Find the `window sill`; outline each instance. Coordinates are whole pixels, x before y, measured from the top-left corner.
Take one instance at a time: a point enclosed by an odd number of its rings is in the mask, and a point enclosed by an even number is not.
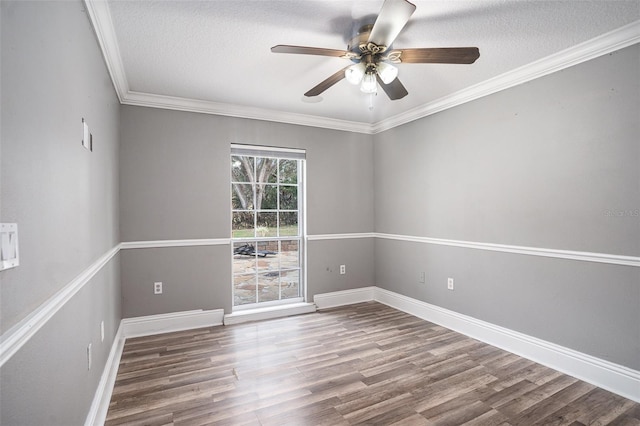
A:
[[[244,310],[224,315],[224,325],[229,325],[261,320],[270,319],[302,314],[316,312],[316,305],[312,303],[293,303],[289,304]]]

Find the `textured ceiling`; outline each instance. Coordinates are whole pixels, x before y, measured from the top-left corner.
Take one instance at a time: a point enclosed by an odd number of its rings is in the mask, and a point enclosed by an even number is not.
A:
[[[640,12],[640,0],[570,1],[475,0],[471,1],[412,1],[418,8],[394,44],[394,48],[478,46],[482,55],[473,65],[399,64],[399,77],[409,92],[408,97],[391,102],[381,90],[373,100],[373,110],[369,108],[370,98],[343,80],[323,93],[319,99],[304,98],[303,93],[349,63],[345,59],[303,55],[276,54],[269,51],[273,45],[284,44],[345,49],[347,41],[361,23],[374,22],[383,0],[331,1],[292,0],[130,1],[108,0],[107,6],[93,7],[99,16],[91,15],[108,62],[125,83],[124,91],[182,99],[204,101],[250,116],[266,111],[288,115],[296,114],[372,125],[406,113],[492,79],[629,24],[638,23]],[[99,25],[94,21],[108,14],[112,25]],[[108,41],[118,49],[104,48]],[[89,0],[89,6],[99,3]]]

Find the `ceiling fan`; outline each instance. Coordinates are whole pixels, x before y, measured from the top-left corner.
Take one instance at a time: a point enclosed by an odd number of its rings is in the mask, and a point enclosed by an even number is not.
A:
[[[317,96],[344,78],[353,85],[360,85],[361,92],[373,94],[377,92],[378,83],[391,100],[398,100],[409,94],[397,77],[399,68],[392,64],[407,63],[430,63],[471,64],[480,56],[479,49],[475,47],[390,49],[392,44],[416,9],[415,5],[405,0],[385,0],[375,23],[362,26],[345,50],[286,45],[277,45],[271,48],[271,52],[278,53],[303,54],[338,57],[350,60],[352,64],[338,71],[305,93],[307,97]]]

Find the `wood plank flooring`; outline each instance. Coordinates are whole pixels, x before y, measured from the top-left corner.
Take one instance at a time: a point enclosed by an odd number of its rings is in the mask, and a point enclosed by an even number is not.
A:
[[[640,425],[640,405],[624,398],[507,352],[375,302],[370,302],[294,317],[244,324],[206,328],[127,340],[122,357],[105,425],[351,425],[355,424],[390,425]]]

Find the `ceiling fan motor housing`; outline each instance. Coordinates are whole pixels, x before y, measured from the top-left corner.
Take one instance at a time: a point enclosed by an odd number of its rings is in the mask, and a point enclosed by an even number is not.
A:
[[[357,55],[357,56],[350,58],[355,63],[363,63],[366,68],[366,73],[376,74],[377,64],[382,60],[386,60],[381,55],[388,50],[388,46],[379,46],[373,43],[369,42],[370,34],[374,24],[367,24],[362,26],[354,37],[350,41],[347,47],[347,49]]]

